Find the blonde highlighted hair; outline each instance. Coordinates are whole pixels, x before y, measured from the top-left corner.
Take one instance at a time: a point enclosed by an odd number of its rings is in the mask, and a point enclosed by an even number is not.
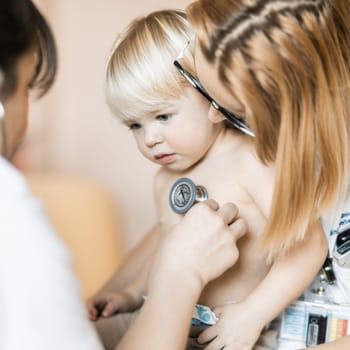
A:
[[[330,208],[342,191],[348,187],[350,108],[350,30],[348,16],[350,12],[350,2],[342,0],[199,0],[188,7],[189,19],[197,36],[198,44],[206,60],[217,68],[219,79],[229,91],[239,98],[246,108],[246,118],[256,136],[255,141],[257,156],[266,164],[276,162],[276,182],[271,210],[262,241],[272,257],[284,254],[297,242],[304,239],[308,228],[320,215]]]
[[[156,110],[168,99],[173,99],[183,95],[183,86],[187,84],[172,63],[189,41],[193,40],[193,31],[187,19],[185,12],[181,10],[161,10],[133,20],[117,38],[113,46],[107,62],[105,91],[108,104],[113,113],[123,121],[136,118],[141,114],[150,113]],[[193,73],[193,56],[191,50],[186,50],[182,62],[189,71]]]

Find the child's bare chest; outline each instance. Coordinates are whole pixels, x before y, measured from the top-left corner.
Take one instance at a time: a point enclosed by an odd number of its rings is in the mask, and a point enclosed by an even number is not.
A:
[[[217,173],[215,177],[206,173],[193,172],[183,174],[197,185],[205,186],[208,193],[209,197],[214,199],[221,205],[229,201],[235,203],[239,208],[240,215],[248,221],[249,233],[239,242],[240,258],[236,265],[230,269],[223,275],[208,285],[204,290],[199,301],[201,303],[213,307],[227,302],[240,300],[250,292],[264,277],[268,270],[265,257],[258,245],[258,240],[262,233],[266,222],[266,218],[262,213],[249,195],[240,184],[239,179],[235,182],[235,176],[230,176],[226,173]],[[159,218],[161,226],[162,232],[167,232],[172,226],[180,221],[183,216],[176,213],[171,209],[170,200],[170,191],[173,185],[179,177],[175,176],[168,179],[158,200]]]
[[[214,174],[210,169],[205,169],[201,168],[182,174],[170,174],[167,179],[163,184],[162,189],[158,196],[157,201],[159,220],[162,227],[162,231],[165,232],[172,226],[181,220],[187,209],[194,205],[205,197],[204,191],[209,198],[215,199],[221,205],[227,202],[232,202],[241,207],[251,205],[251,200],[240,184],[234,181],[234,177],[230,177],[227,173],[219,172]]]

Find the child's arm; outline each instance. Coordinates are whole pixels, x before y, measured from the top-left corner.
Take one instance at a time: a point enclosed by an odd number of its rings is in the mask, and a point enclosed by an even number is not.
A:
[[[100,292],[88,300],[87,304],[88,308],[89,317],[91,321],[96,321],[99,316],[104,317],[108,317],[118,312],[131,312],[139,308],[142,304],[144,300],[143,295],[144,297],[148,273],[152,259],[149,259],[146,263],[143,270],[131,283],[123,288],[121,288],[114,292]]]
[[[118,310],[123,311],[129,310],[136,306],[140,301],[142,291],[145,286],[144,282],[146,279],[147,270],[151,259],[158,246],[160,237],[158,224],[153,228],[126,258],[121,265],[113,275],[100,290],[87,301],[87,306],[89,314],[89,318],[93,321],[97,319],[98,315],[102,312],[105,317],[109,316]]]
[[[299,243],[285,256],[277,260],[273,265],[265,278],[251,293],[245,300],[236,304],[225,305],[214,310],[219,318],[218,323],[204,331],[198,338],[199,343],[206,343],[213,340],[207,349],[216,349],[225,346],[236,348],[241,350],[252,349],[260,334],[264,326],[272,320],[292,302],[300,296],[310,284],[320,269],[326,257],[328,248],[326,238],[319,221],[311,227],[305,240]]]
[[[161,237],[161,230],[160,225],[158,222],[144,237],[142,241],[138,244],[124,260],[119,268],[98,292],[87,301],[87,306],[90,320],[95,321],[99,315],[107,317],[118,311],[131,311],[137,308],[142,301],[142,296],[149,267],[158,248]],[[167,178],[167,174],[161,168],[154,177],[153,188],[156,208],[159,214],[161,208],[159,207],[162,202],[162,196],[164,196],[163,185]]]
[[[142,240],[127,256],[123,261],[121,265],[114,274],[107,282],[102,288],[101,290],[106,291],[115,291],[123,288],[133,280],[137,276],[138,276],[143,269],[146,261],[152,256],[157,249],[159,242],[160,236],[158,223],[146,234]]]

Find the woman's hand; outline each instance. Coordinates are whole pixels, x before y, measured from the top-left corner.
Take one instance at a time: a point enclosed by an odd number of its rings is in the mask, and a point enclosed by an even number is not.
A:
[[[200,344],[208,344],[205,348],[206,350],[219,349],[225,348],[229,349],[252,350],[265,324],[259,320],[255,310],[251,310],[244,302],[239,303],[227,304],[214,308],[213,310],[220,320],[217,323],[203,331],[198,338],[197,342]]]

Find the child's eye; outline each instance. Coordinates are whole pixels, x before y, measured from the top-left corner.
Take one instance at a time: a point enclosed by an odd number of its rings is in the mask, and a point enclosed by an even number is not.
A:
[[[163,115],[158,115],[156,116],[156,120],[163,121],[169,121],[167,120],[171,119],[172,115],[170,114],[161,114]]]
[[[141,128],[141,124],[137,123],[134,123],[129,125],[128,124],[129,130],[137,130]]]

